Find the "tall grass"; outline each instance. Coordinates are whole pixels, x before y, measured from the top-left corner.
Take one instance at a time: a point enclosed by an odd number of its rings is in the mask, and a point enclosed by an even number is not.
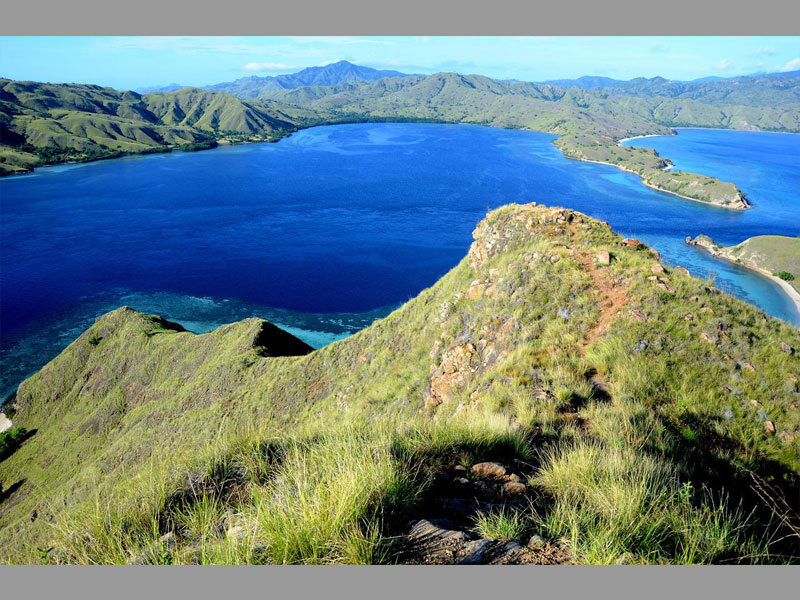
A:
[[[757,542],[746,535],[746,518],[737,510],[730,511],[724,500],[715,502],[712,496],[704,490],[694,491],[688,483],[681,484],[673,467],[664,460],[631,449],[610,448],[589,442],[551,453],[532,482],[543,489],[552,499],[550,507],[536,517],[537,524],[551,537],[564,538],[582,561],[595,564],[628,563],[701,563],[717,562],[731,555],[765,556],[765,542]]]

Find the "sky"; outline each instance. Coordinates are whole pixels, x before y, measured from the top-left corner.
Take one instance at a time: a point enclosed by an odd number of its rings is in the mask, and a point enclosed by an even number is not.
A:
[[[480,74],[499,79],[538,81],[594,75],[621,79],[660,76],[670,79],[687,80],[709,76],[727,77],[758,72],[774,72],[800,69],[800,37],[345,37],[16,37],[0,37],[0,77],[51,82],[93,83],[124,90],[178,83],[182,85],[203,86],[253,75],[276,75],[343,60],[371,67],[420,74],[448,71]]]

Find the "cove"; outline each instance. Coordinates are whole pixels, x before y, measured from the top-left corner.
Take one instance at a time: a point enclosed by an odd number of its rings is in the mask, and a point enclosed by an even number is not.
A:
[[[152,155],[40,169],[31,175],[0,179],[0,392],[4,395],[60,351],[98,315],[122,304],[167,317],[198,333],[251,315],[271,319],[317,347],[358,331],[434,282],[466,254],[474,227],[489,209],[511,202],[535,202],[569,207],[609,222],[620,233],[638,238],[660,251],[666,264],[681,264],[700,277],[713,276],[717,286],[761,307],[770,314],[800,325],[797,310],[774,283],[756,273],[716,260],[682,241],[703,232],[728,245],[762,233],[798,235],[800,136],[681,130],[679,136],[631,141],[642,145],[672,143],[672,149],[656,148],[679,167],[737,182],[755,208],[740,214],[692,202],[646,188],[636,176],[610,166],[566,160],[552,144],[554,135],[462,125],[376,123],[328,126],[303,130],[277,143],[224,147],[201,152]],[[719,175],[727,160],[737,172],[731,176]],[[703,142],[692,136],[717,136],[717,141]],[[748,169],[735,165],[744,152]]]

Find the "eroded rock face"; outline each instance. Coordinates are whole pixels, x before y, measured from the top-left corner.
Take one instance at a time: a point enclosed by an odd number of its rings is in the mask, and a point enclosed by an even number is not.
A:
[[[472,377],[480,369],[480,362],[476,346],[472,342],[448,348],[444,351],[441,362],[432,375],[430,387],[425,403],[426,409],[432,409],[451,399],[455,391],[463,388]]]

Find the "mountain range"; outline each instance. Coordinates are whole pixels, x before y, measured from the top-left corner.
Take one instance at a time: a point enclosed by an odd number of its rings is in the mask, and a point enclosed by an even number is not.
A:
[[[498,81],[484,76],[442,72],[426,76],[374,70],[342,61],[330,65],[310,68],[293,75],[247,78],[206,89],[188,88],[145,95],[79,84],[48,84],[0,80],[0,174],[25,172],[37,165],[70,160],[90,160],[128,153],[203,148],[222,143],[275,140],[301,128],[313,125],[376,120],[395,120],[464,123],[545,131],[559,136],[556,145],[570,158],[607,163],[640,175],[648,186],[689,198],[740,211],[750,206],[734,184],[694,174],[663,170],[672,164],[652,150],[618,146],[618,140],[636,135],[672,133],[672,127],[706,127],[792,132],[800,131],[800,77],[789,74],[742,77],[729,80],[683,83],[657,78],[639,78],[617,84],[605,79],[591,81],[592,89],[513,81]]]

